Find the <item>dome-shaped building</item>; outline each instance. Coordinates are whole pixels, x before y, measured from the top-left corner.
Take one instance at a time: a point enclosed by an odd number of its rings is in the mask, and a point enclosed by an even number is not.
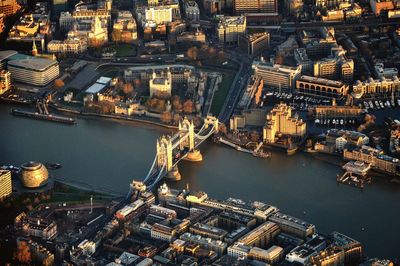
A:
[[[29,188],[37,188],[46,185],[48,181],[48,171],[46,167],[42,164],[38,162],[29,161],[21,165],[21,171],[20,175],[21,181],[24,187]]]

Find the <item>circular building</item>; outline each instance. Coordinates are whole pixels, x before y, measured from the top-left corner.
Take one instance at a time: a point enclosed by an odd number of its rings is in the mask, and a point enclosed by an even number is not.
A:
[[[21,171],[20,175],[21,181],[24,187],[29,188],[37,188],[46,185],[48,181],[48,171],[46,167],[42,164],[38,162],[29,161],[21,165]]]

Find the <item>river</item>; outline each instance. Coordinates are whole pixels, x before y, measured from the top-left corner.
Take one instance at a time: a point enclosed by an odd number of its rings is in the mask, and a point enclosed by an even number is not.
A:
[[[198,163],[184,162],[178,165],[183,179],[178,183],[170,183],[171,187],[185,187],[187,183],[191,190],[204,190],[213,198],[224,199],[228,197],[263,201],[279,207],[282,211],[314,223],[322,234],[337,230],[362,242],[369,257],[400,258],[400,210],[400,185],[381,179],[375,180],[362,191],[345,185],[337,185],[335,177],[341,171],[340,167],[317,159],[307,154],[300,153],[290,157],[280,152],[273,152],[272,159],[261,159],[221,146],[208,142],[202,145],[203,162]],[[73,181],[78,180],[99,187],[105,187],[117,192],[127,192],[131,179],[142,179],[150,167],[155,155],[155,143],[157,138],[169,131],[160,128],[133,123],[93,118],[78,119],[77,124],[73,126],[16,117],[9,115],[11,106],[2,104],[0,108],[0,163],[18,164],[30,160],[45,162],[59,162],[64,166],[53,174]]]

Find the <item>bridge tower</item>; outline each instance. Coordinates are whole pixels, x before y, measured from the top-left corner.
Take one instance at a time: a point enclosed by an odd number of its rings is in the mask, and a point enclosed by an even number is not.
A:
[[[172,144],[171,138],[168,136],[163,136],[158,140],[157,141],[157,165],[160,170],[165,164],[165,170],[167,171],[171,171],[172,167],[173,167]]]
[[[193,151],[195,147],[194,139],[195,137],[194,126],[193,121],[189,121],[185,116],[184,120],[179,122],[179,127],[178,127],[180,134],[180,139],[181,137],[180,144],[180,150],[182,150],[186,147],[190,150],[188,151]]]
[[[219,123],[218,118],[217,118],[213,116],[207,115],[207,116],[204,120],[204,122],[206,126],[207,129],[209,126],[213,126],[214,128],[214,132],[217,133],[218,133],[219,129]]]

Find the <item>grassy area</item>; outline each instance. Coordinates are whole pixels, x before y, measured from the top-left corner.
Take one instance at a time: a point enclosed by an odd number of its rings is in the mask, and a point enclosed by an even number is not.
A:
[[[93,201],[102,201],[102,200],[110,198],[108,195],[105,195],[100,193],[83,190],[81,190],[75,187],[64,184],[58,183],[58,181],[55,185],[52,197],[46,202],[70,202],[68,203],[75,202],[89,202],[90,200],[91,194],[93,197]]]
[[[116,57],[127,57],[136,56],[137,50],[136,51],[136,46],[129,44],[119,44],[112,47],[116,50]]]
[[[223,73],[223,76],[222,81],[219,85],[218,90],[215,92],[213,100],[210,111],[213,115],[218,116],[222,108],[227,96],[232,83],[234,78],[234,73]]]

